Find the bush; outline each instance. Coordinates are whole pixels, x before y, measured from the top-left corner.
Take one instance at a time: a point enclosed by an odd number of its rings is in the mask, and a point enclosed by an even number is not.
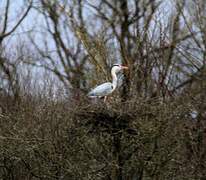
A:
[[[145,100],[141,99],[137,99],[132,101],[123,103],[113,102],[106,104],[101,103],[93,104],[86,102],[82,102],[81,105],[70,105],[64,102],[45,101],[22,101],[14,111],[8,111],[0,115],[0,123],[1,133],[0,138],[1,144],[0,151],[1,155],[0,162],[0,173],[2,179],[133,179],[190,179],[204,177],[203,170],[194,172],[194,168],[198,169],[205,165],[203,160],[195,167],[196,160],[203,151],[197,150],[193,152],[194,148],[198,148],[198,143],[195,139],[198,132],[193,129],[192,121],[188,101],[179,99],[172,102],[162,102],[157,99]],[[192,165],[188,162],[189,158]]]

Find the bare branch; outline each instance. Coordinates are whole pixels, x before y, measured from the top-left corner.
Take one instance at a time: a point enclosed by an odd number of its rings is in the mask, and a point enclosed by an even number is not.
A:
[[[8,21],[8,17],[10,2],[10,0],[7,0],[5,12],[4,18],[3,29],[1,33],[0,32],[1,36],[3,33],[4,35],[7,29]]]
[[[14,28],[10,28],[12,29],[8,31],[3,33],[4,34],[0,34],[0,44],[4,38],[12,34],[18,27],[26,17],[31,9],[32,7],[32,2],[34,1],[30,1],[30,3],[28,7],[25,12],[18,21],[13,27]],[[5,21],[3,22],[7,23],[7,20],[6,19],[8,18],[8,15],[6,15],[7,17],[6,16]],[[6,26],[8,25],[4,26],[5,32],[6,30]]]

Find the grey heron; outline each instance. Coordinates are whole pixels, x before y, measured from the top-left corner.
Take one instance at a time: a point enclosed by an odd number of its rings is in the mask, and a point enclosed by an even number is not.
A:
[[[88,97],[92,98],[96,98],[96,97],[100,98],[104,97],[104,103],[106,100],[107,96],[113,92],[117,87],[118,83],[117,73],[124,69],[129,69],[127,68],[129,67],[118,64],[114,64],[111,70],[112,82],[106,82],[102,84],[99,85],[93,89],[88,93]]]

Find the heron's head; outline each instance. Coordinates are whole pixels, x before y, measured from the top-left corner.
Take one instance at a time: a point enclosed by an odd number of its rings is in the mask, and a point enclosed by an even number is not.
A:
[[[116,73],[120,72],[121,70],[128,69],[128,67],[126,66],[124,66],[120,64],[114,64],[112,67],[111,71],[115,72]]]

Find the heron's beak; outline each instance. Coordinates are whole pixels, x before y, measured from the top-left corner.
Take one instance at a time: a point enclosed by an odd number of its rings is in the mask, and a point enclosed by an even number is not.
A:
[[[126,66],[121,66],[122,69],[128,69],[128,67]]]

